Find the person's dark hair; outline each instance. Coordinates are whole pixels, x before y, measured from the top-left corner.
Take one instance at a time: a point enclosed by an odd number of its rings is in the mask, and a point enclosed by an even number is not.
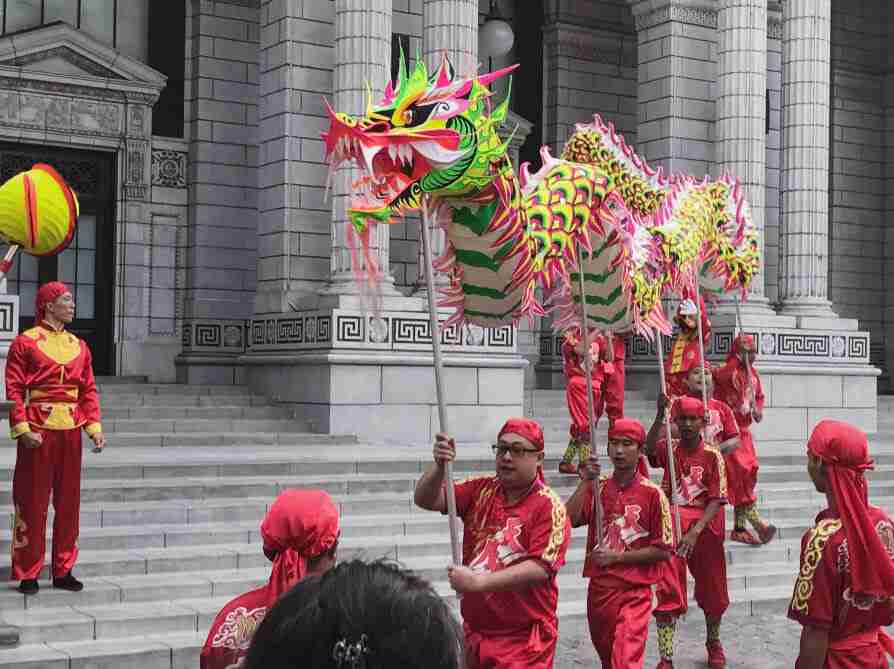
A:
[[[439,597],[428,582],[390,562],[352,560],[338,565],[320,576],[306,578],[278,600],[256,630],[245,663],[245,669],[390,669],[460,669],[463,655],[461,631],[446,602]]]

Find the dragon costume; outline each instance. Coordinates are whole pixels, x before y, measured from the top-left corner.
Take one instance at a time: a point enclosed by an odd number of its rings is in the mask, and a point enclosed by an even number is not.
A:
[[[580,324],[578,271],[584,271],[590,324],[606,331],[635,331],[651,338],[654,328],[669,334],[670,326],[662,311],[661,296],[680,291],[697,276],[703,289],[713,293],[745,289],[759,266],[758,242],[743,191],[734,179],[700,180],[652,169],[598,114],[590,124],[579,124],[558,159],[542,148],[542,167],[533,174],[525,163],[517,175],[498,130],[507,117],[509,95],[496,105],[488,85],[513,71],[513,67],[471,77],[458,76],[445,56],[433,75],[419,59],[410,73],[402,53],[397,80],[389,83],[379,104],[369,103],[361,118],[329,109],[330,127],[323,135],[331,170],[351,160],[366,173],[354,184],[355,196],[348,208],[350,224],[365,249],[367,268],[376,267],[370,251],[370,225],[388,223],[425,207],[446,233],[446,252],[435,261],[435,269],[448,277],[438,305],[455,309],[446,323],[470,323],[490,328],[553,310],[556,330]],[[534,291],[542,286],[542,303]]]

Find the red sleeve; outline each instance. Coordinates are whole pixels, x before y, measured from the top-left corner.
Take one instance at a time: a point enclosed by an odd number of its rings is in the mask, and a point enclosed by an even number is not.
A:
[[[564,374],[569,377],[577,374],[577,355],[571,343],[566,340],[562,346],[563,368]]]
[[[828,630],[833,626],[835,613],[837,609],[836,599],[841,590],[841,584],[833,553],[826,549],[826,544],[823,540],[821,523],[817,527],[807,531],[802,539],[800,558],[800,571],[795,583],[794,591],[787,616],[801,624]],[[822,556],[816,564],[817,551]]]
[[[719,500],[724,503],[727,501],[727,482],[724,459],[720,452],[712,448],[705,451],[712,456],[710,462],[714,463],[710,466],[711,474],[707,485],[708,491],[708,501]]]
[[[721,441],[726,441],[735,437],[739,436],[739,429],[736,421],[735,416],[729,406],[724,401],[716,400],[718,404],[720,411],[721,424],[722,428]]]
[[[25,400],[27,380],[27,345],[20,335],[13,340],[7,356],[5,378],[7,400],[15,403],[10,410],[9,421],[12,439],[32,430],[26,416],[25,405]]]
[[[673,527],[670,506],[666,496],[662,490],[656,486],[649,489],[653,492],[650,507],[650,545],[664,550],[671,551],[674,543],[673,536]]]
[[[92,356],[89,348],[82,340],[81,344],[85,360],[80,381],[79,402],[81,411],[86,422],[84,429],[91,436],[96,433],[102,432],[100,409],[99,399],[92,367]]]
[[[542,496],[542,501],[532,515],[528,547],[528,557],[538,560],[548,568],[555,575],[565,563],[565,557],[570,539],[570,526],[564,504],[561,500],[552,490],[545,489],[540,492]]]
[[[654,449],[653,449],[648,457],[648,462],[652,467],[661,468],[666,468],[667,462],[667,440],[663,438],[658,440]]]

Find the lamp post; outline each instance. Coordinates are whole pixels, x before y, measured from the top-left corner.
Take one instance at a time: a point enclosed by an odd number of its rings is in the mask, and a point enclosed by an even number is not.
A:
[[[511,26],[502,16],[496,0],[490,0],[490,10],[483,24],[479,30],[479,55],[491,58],[498,58],[504,56],[510,52],[514,44],[515,35]]]

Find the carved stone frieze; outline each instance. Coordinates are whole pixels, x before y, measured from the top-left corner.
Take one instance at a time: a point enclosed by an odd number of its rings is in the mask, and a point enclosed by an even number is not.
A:
[[[640,14],[635,16],[636,30],[645,30],[664,23],[672,22],[684,23],[709,28],[716,29],[718,14],[716,8],[671,3],[647,13]]]
[[[152,149],[152,185],[170,188],[184,188],[188,185],[186,179],[187,157],[186,152],[160,149]]]

